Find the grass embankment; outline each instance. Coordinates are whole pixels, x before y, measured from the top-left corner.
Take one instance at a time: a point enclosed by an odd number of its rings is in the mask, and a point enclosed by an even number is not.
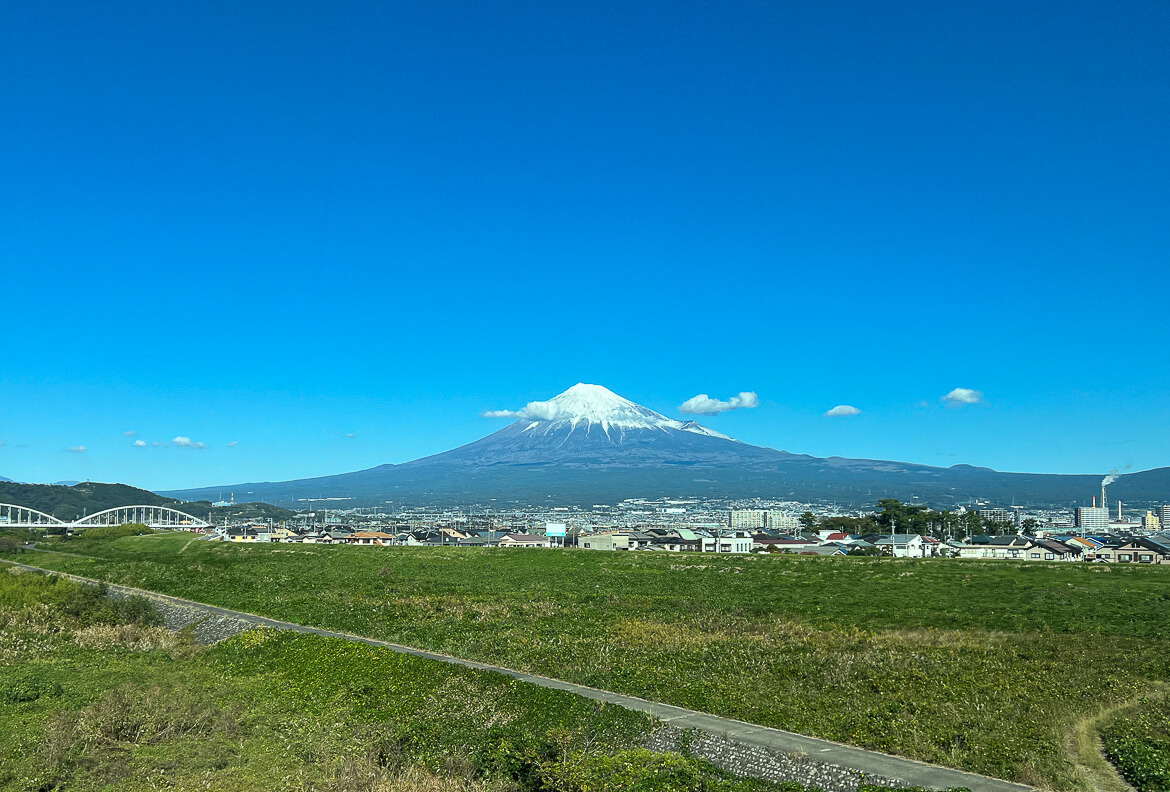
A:
[[[220,790],[238,792],[317,790],[332,792],[611,792],[630,788],[663,792],[800,792],[801,786],[729,779],[698,760],[631,749],[651,724],[647,717],[561,692],[541,689],[498,675],[449,666],[336,639],[267,630],[248,631],[207,650],[154,624],[155,614],[145,601],[109,602],[95,588],[33,573],[0,573],[0,790]]]
[[[25,556],[33,563],[260,614],[422,647],[973,771],[1056,789],[1088,789],[1090,784],[1066,752],[1067,738],[1076,722],[1170,677],[1170,578],[1163,569],[1115,566],[861,559],[412,548],[356,548],[301,545],[246,546],[193,542],[186,536],[154,536],[70,545],[69,550],[100,556],[89,560],[44,554]]]

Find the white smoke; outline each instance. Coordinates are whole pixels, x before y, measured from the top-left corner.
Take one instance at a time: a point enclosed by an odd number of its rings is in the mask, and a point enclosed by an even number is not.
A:
[[[1119,477],[1115,469],[1114,471],[1104,477],[1101,483],[1101,487],[1103,488],[1107,487],[1116,481]]]

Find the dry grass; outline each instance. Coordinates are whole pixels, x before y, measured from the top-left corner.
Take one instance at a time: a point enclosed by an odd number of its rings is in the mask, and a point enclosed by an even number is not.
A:
[[[412,766],[390,769],[382,767],[368,759],[353,760],[339,765],[326,787],[327,792],[516,792],[517,787],[511,781],[496,779],[485,780],[473,777],[473,773],[454,757],[445,773],[440,774],[419,766]]]
[[[74,632],[72,638],[77,645],[83,648],[103,650],[115,647],[121,647],[136,651],[149,651],[159,649],[175,649],[188,644],[189,640],[179,634],[162,627],[143,626],[134,624],[120,625],[110,625],[100,624],[82,628]]]

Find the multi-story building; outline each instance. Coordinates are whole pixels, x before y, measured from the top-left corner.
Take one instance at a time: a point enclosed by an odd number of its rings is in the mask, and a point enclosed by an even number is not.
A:
[[[1162,530],[1170,530],[1170,505],[1162,505],[1156,508],[1156,513],[1160,521],[1160,526]]]
[[[745,531],[751,531],[760,530],[768,527],[768,510],[760,509],[731,509],[730,514],[730,528],[734,531],[740,530]]]
[[[1084,533],[1104,532],[1108,530],[1109,522],[1109,515],[1107,507],[1078,507],[1075,511],[1075,527]]]
[[[796,515],[778,510],[769,510],[767,517],[767,527],[773,531],[783,533],[794,533],[798,526],[798,519]]]
[[[1156,532],[1160,529],[1161,525],[1159,517],[1150,511],[1147,511],[1142,519],[1142,530],[1148,532]]]
[[[982,519],[986,521],[998,523],[1015,524],[1016,520],[1016,513],[1003,508],[990,508],[986,509],[980,509],[976,511]]]

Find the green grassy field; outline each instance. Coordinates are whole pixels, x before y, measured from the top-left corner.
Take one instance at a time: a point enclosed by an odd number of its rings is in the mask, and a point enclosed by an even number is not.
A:
[[[1054,789],[1089,789],[1066,745],[1073,724],[1104,706],[1121,704],[1170,679],[1170,578],[1166,570],[1142,567],[911,560],[493,550],[208,544],[182,535],[160,535],[105,542],[74,542],[64,549],[94,555],[89,559],[41,554],[24,556],[31,563],[297,622],[391,640]]]
[[[609,792],[633,788],[653,792],[803,792],[801,786],[732,779],[695,759],[634,748],[652,724],[647,717],[564,693],[531,686],[500,675],[455,667],[336,639],[268,630],[245,632],[206,650],[152,623],[153,611],[141,602],[110,603],[93,588],[38,574],[0,572],[0,790],[173,790],[373,792]]]

